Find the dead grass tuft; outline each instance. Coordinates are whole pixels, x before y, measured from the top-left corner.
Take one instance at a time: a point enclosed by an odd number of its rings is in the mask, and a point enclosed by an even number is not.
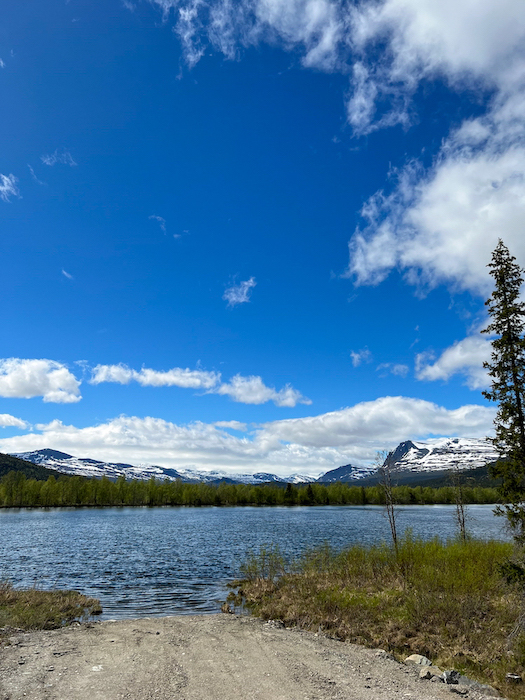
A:
[[[53,590],[47,591],[36,588],[24,589],[17,589],[8,581],[0,581],[0,633],[14,629],[31,630],[38,630],[53,629],[69,624],[75,620],[84,621],[93,616],[101,613],[102,609],[98,600],[84,595],[76,591]]]

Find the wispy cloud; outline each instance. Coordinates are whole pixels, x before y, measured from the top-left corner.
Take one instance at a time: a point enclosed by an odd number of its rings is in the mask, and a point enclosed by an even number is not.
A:
[[[37,184],[41,185],[45,185],[45,183],[38,178],[35,173],[34,170],[30,164],[28,164],[28,168],[30,172],[32,178]]]
[[[372,461],[378,449],[391,449],[403,440],[443,436],[483,437],[491,432],[495,409],[477,405],[467,405],[451,410],[427,401],[408,398],[387,396],[337,411],[309,417],[276,421],[257,426],[250,432],[233,436],[229,431],[243,426],[209,424],[201,422],[180,425],[154,417],[121,416],[100,424],[79,428],[54,420],[25,435],[0,440],[0,452],[19,452],[44,448],[50,445],[67,453],[120,462],[158,464],[176,469],[191,466],[204,470],[223,468],[231,473],[265,471],[286,475],[294,471],[315,475],[344,464],[358,464]]]
[[[377,366],[376,371],[380,373],[380,376],[386,376],[387,374],[391,374],[395,376],[406,377],[409,370],[409,368],[407,365],[399,363],[382,363]]]
[[[6,398],[26,398],[43,397],[44,402],[59,403],[76,403],[82,399],[79,389],[80,383],[64,364],[46,359],[30,359],[10,358],[0,360],[0,396]]]
[[[163,217],[156,215],[151,215],[148,217],[150,220],[154,220],[158,222],[161,230],[165,233],[166,233],[166,221]]]
[[[352,366],[357,367],[363,363],[370,363],[372,360],[372,354],[368,348],[364,348],[358,351],[351,351],[350,356],[351,356]]]
[[[45,165],[52,166],[56,164],[62,164],[72,166],[77,166],[77,164],[68,150],[62,149],[57,149],[51,154],[45,154],[41,156],[41,160]]]
[[[19,190],[17,186],[18,179],[12,174],[7,175],[0,174],[0,199],[5,202],[10,202],[10,197],[19,197]]]
[[[240,284],[231,286],[225,290],[222,298],[228,302],[228,306],[232,307],[240,304],[250,302],[251,291],[256,285],[255,277],[251,277],[249,280],[240,282]]]
[[[62,273],[67,279],[72,280],[74,279],[73,275],[72,275],[63,269],[62,268]]]

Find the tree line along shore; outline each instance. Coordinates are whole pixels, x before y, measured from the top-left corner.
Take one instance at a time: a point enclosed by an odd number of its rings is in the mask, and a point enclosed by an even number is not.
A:
[[[380,485],[366,486],[351,485],[339,482],[327,485],[319,483],[292,485],[265,484],[259,485],[222,483],[218,484],[186,483],[179,481],[157,480],[153,478],[147,481],[135,480],[128,481],[123,476],[112,482],[108,477],[92,478],[65,475],[49,476],[46,481],[27,477],[24,473],[12,471],[0,478],[0,507],[104,507],[129,506],[265,506],[385,505],[384,489]],[[456,504],[456,487],[451,485],[434,488],[427,486],[404,486],[393,487],[396,504],[404,505]],[[488,504],[501,502],[497,487],[462,486],[462,499],[465,504]]]

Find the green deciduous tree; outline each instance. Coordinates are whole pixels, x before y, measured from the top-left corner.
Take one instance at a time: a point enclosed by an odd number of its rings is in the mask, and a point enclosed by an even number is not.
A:
[[[500,239],[492,255],[492,261],[488,266],[495,282],[495,289],[486,303],[491,320],[484,332],[493,335],[491,361],[484,363],[492,382],[491,389],[483,392],[486,398],[499,404],[495,422],[495,437],[490,439],[501,457],[492,469],[493,476],[502,479],[501,491],[505,504],[499,512],[506,515],[511,526],[516,540],[525,545],[525,341],[524,337],[525,321],[525,303],[519,300],[523,279],[523,271]]]

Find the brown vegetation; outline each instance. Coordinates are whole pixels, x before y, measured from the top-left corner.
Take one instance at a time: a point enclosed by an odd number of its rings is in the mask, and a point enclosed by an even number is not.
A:
[[[423,653],[443,669],[454,668],[472,677],[500,687],[508,697],[514,696],[505,683],[505,673],[525,671],[525,631],[516,623],[523,608],[523,591],[506,583],[501,574],[501,567],[511,554],[512,545],[500,542],[462,541],[442,542],[438,539],[424,542],[407,534],[398,541],[398,552],[385,545],[369,547],[355,546],[337,554],[327,547],[312,551],[288,568],[277,550],[266,550],[248,560],[244,568],[244,580],[235,583],[238,592],[230,594],[230,602],[244,605],[255,614],[265,619],[282,619],[287,626],[298,626],[371,647],[381,647],[404,657],[411,653]]]

